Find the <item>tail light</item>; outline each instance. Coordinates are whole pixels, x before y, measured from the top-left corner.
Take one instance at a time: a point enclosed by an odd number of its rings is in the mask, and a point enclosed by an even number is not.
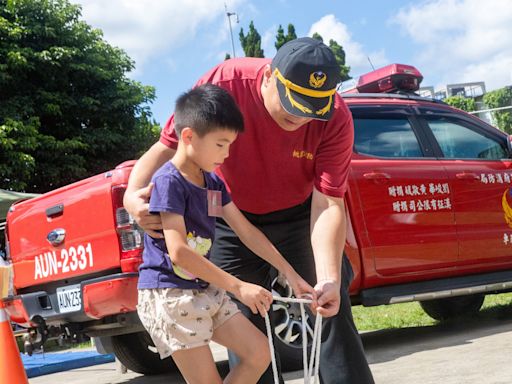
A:
[[[123,199],[126,188],[126,184],[112,187],[112,196],[115,224],[121,252],[121,268],[123,272],[134,272],[138,271],[138,267],[142,260],[143,240],[143,231],[123,206]]]
[[[5,222],[3,228],[0,227],[0,231],[2,229],[4,230],[5,246],[5,258],[6,260],[10,260],[9,240],[8,230],[8,226],[7,222]]]
[[[8,236],[8,231],[7,222],[5,222],[1,229],[4,229],[5,245],[5,256],[0,257],[0,276],[2,277],[0,280],[0,298],[8,296],[12,296],[15,294],[14,281],[13,267],[12,262],[10,259],[9,243]]]
[[[16,299],[4,301],[5,308],[10,318],[10,320],[24,327],[34,327],[38,325],[30,320],[29,316],[21,298],[16,298]]]

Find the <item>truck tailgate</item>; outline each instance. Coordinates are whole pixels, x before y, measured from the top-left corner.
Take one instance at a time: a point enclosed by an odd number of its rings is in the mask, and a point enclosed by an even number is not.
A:
[[[18,289],[51,281],[66,279],[74,276],[90,274],[98,271],[120,267],[120,248],[115,226],[112,197],[112,175],[111,172],[95,176],[12,206],[8,216],[10,239],[10,253],[14,268],[14,286]]]

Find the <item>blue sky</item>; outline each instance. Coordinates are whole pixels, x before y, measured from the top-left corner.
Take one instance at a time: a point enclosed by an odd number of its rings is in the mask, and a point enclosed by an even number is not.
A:
[[[70,0],[82,6],[82,17],[89,24],[103,31],[105,40],[125,50],[136,63],[136,69],[128,76],[142,83],[156,87],[157,98],[151,107],[155,119],[162,125],[170,114],[177,96],[191,87],[202,74],[224,59],[226,52],[233,53],[225,7],[238,15],[238,24],[235,15],[231,17],[236,56],[244,56],[238,38],[240,28],[247,32],[251,19],[262,38],[262,47],[267,58],[275,54],[274,44],[277,29],[280,24],[285,28],[290,22],[294,25],[298,36],[311,36],[316,30],[325,40],[334,39],[345,48],[347,64],[351,66],[351,76],[355,77],[371,70],[369,59],[376,68],[392,63],[415,65],[424,75],[422,86],[430,85],[438,89],[447,84],[484,80],[488,91],[512,84],[512,6],[508,0],[415,0],[347,0],[343,1],[325,0],[308,1],[302,0],[126,0]]]

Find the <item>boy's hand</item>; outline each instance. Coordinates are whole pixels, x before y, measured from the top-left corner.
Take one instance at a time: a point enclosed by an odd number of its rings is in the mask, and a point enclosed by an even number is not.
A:
[[[254,315],[258,313],[263,317],[269,310],[273,300],[271,292],[258,285],[242,282],[242,283],[239,289],[235,294],[236,298],[245,305],[250,308]]]
[[[136,191],[132,192],[127,191],[125,194],[123,203],[127,210],[137,223],[148,235],[154,238],[163,238],[163,234],[155,231],[163,229],[160,215],[153,215],[149,213],[149,200],[153,186],[151,182],[147,187],[142,188]]]

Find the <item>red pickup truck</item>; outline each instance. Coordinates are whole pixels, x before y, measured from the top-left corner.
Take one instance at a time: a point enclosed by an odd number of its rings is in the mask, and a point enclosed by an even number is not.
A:
[[[479,311],[486,293],[506,292],[512,288],[512,151],[509,136],[475,117],[436,100],[419,97],[412,92],[418,89],[421,75],[414,67],[394,64],[364,76],[352,92],[343,96],[354,116],[355,142],[346,205],[349,225],[345,250],[356,274],[351,286],[352,304],[368,306],[418,301],[429,315],[439,320]],[[12,206],[7,218],[8,259],[14,266],[14,295],[5,300],[12,321],[30,330],[29,348],[53,337],[75,338],[84,335],[95,337],[108,350],[112,350],[123,364],[136,372],[155,373],[173,368],[169,360],[160,361],[135,312],[137,273],[142,251],[142,233],[123,207],[122,199],[133,162],[125,162],[112,170]],[[300,312],[293,306],[276,301],[273,308],[276,319],[276,343],[283,357],[284,366],[292,367],[301,360]],[[274,289],[277,294],[290,295],[290,290],[276,279]]]

